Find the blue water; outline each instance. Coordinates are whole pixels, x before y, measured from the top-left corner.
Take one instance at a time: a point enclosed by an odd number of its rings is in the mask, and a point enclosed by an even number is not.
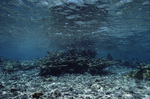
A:
[[[114,58],[119,58],[127,60],[137,59],[141,61],[150,61],[150,1],[148,0],[85,0],[38,0],[0,0],[0,55],[5,57],[17,60],[26,60],[35,59],[46,56],[48,50],[66,49],[68,46],[75,47],[83,47],[88,48],[88,46],[97,48],[98,53],[97,57],[107,57],[107,53],[111,53]]]

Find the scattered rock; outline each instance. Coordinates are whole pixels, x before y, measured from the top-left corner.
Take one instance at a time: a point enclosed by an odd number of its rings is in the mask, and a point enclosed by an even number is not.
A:
[[[133,99],[133,96],[130,94],[123,94],[122,97],[122,99]]]
[[[73,91],[75,95],[76,94],[83,94],[84,92],[84,91],[80,89],[81,90],[77,89]]]
[[[39,99],[43,94],[42,92],[37,92],[39,93],[34,93],[30,96],[33,98]]]
[[[92,99],[94,98],[90,95],[84,95],[84,99]]]
[[[25,95],[20,96],[20,99],[28,99],[28,95],[27,94],[23,94]]]
[[[4,86],[0,81],[0,89],[3,88],[4,88]]]
[[[96,90],[96,91],[102,87],[98,84],[93,84],[91,87],[92,90]]]
[[[53,81],[53,79],[51,78],[48,78],[44,79],[44,81]]]
[[[9,90],[12,92],[15,92],[20,90],[14,87],[13,87]]]
[[[62,94],[60,90],[56,89],[52,91],[51,94],[52,96],[56,98],[61,96]]]

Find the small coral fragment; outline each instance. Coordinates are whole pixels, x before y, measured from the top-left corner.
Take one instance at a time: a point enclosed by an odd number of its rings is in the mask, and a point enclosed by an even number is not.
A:
[[[145,79],[150,80],[150,64],[147,64],[147,65],[140,67],[139,66],[139,70],[135,70],[130,72],[127,76],[128,77],[130,77],[140,79]]]

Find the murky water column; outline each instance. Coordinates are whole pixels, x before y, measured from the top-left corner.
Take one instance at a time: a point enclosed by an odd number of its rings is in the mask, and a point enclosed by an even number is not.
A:
[[[50,44],[49,40],[45,38],[46,37],[42,35],[43,30],[40,23],[41,17],[42,14],[40,9],[34,6],[35,5],[29,2],[30,1],[22,0],[24,1],[18,0],[5,0],[0,2],[0,30],[1,28],[0,35],[0,56],[2,56],[14,59],[35,59],[46,55],[46,51],[50,48],[48,48]]]
[[[149,0],[140,1],[130,0],[95,0],[34,0],[15,0],[11,1],[7,0],[2,0],[0,5],[1,9],[0,13],[1,13],[0,19],[1,21],[1,44],[1,48],[9,49],[10,45],[16,50],[15,48],[21,48],[15,52],[21,51],[20,53],[22,53],[21,49],[33,49],[33,51],[28,51],[32,53],[37,51],[44,52],[50,49],[64,49],[68,47],[83,47],[87,48],[91,47],[99,50],[100,56],[105,56],[109,52],[115,57],[124,58],[128,59],[134,57],[141,58],[146,60],[150,56],[148,52],[149,52],[150,40],[149,28],[150,24],[149,19],[150,12],[149,10],[150,4]]]

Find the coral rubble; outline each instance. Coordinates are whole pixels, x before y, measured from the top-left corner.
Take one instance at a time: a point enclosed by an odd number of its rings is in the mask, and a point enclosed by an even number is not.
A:
[[[7,73],[16,71],[21,70],[28,70],[34,68],[35,68],[36,64],[36,62],[32,61],[18,61],[7,59],[1,57],[0,60],[0,66],[1,68],[0,69],[5,72],[7,72]]]
[[[129,77],[140,79],[145,79],[150,80],[150,64],[146,64],[148,65],[144,65],[137,68],[139,69],[137,70],[132,71],[126,76]]]
[[[95,58],[96,54],[96,52],[92,50],[88,49],[87,50],[73,49],[72,48],[66,51],[52,52],[48,52],[49,55],[39,60],[40,74],[43,75],[50,75],[48,74],[54,75],[58,75],[64,73],[82,73],[87,72],[97,74],[101,73],[101,69],[102,70],[107,67],[116,63],[113,61],[109,61],[105,59],[97,58]]]

